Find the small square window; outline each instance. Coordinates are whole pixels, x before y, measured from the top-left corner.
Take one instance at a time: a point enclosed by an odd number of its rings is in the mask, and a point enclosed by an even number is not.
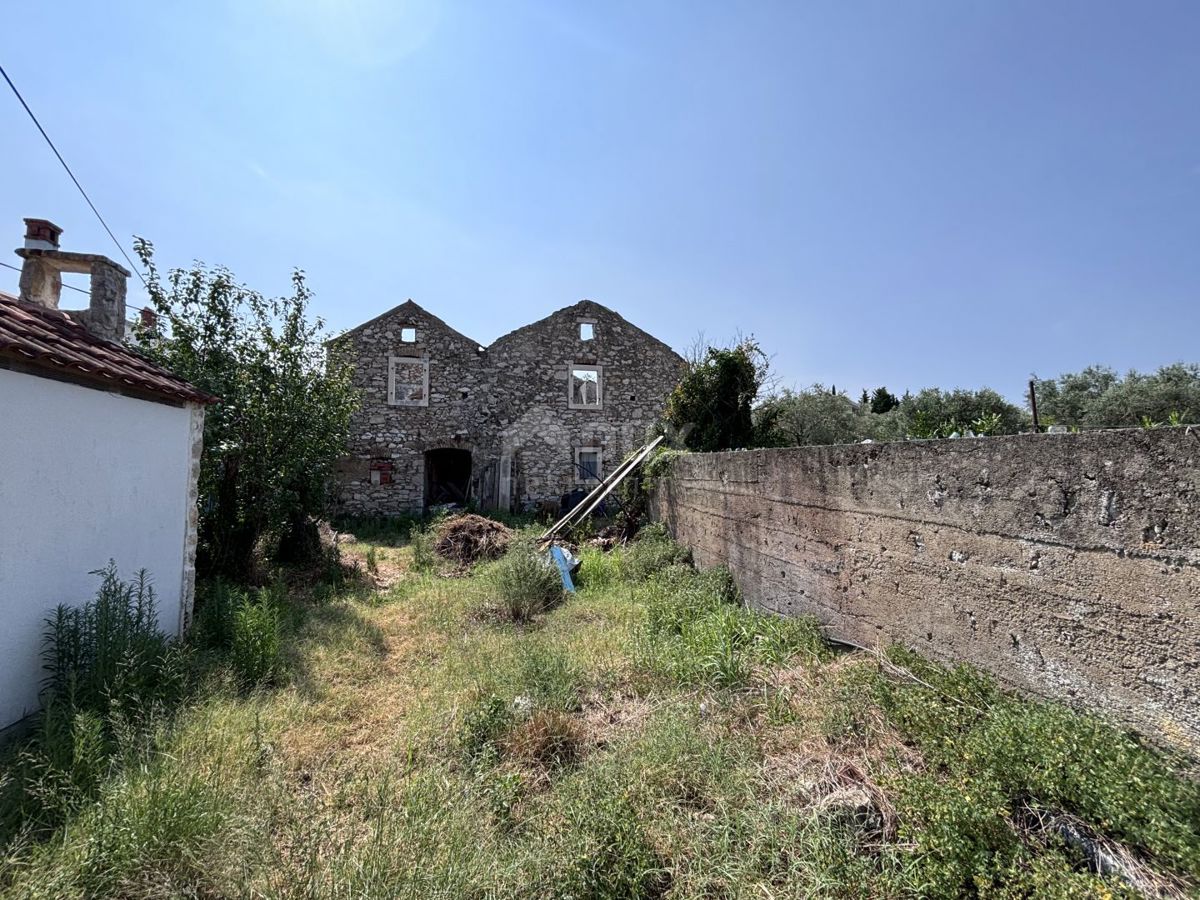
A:
[[[591,341],[594,337],[594,333],[595,323],[588,321],[579,321],[579,339],[582,341]]]
[[[602,385],[602,367],[591,365],[572,365],[569,370],[568,397],[570,409],[600,409],[602,405],[603,392]]]
[[[416,328],[414,327],[403,327],[401,330],[401,342],[406,343],[415,343],[417,339]]]
[[[584,484],[595,484],[601,480],[602,470],[602,449],[595,447],[582,447],[575,450],[575,481]]]

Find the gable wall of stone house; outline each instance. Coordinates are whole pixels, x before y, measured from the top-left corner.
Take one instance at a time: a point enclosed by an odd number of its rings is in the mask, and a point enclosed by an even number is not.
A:
[[[478,345],[410,301],[337,340],[334,352],[347,355],[355,364],[354,382],[361,395],[361,407],[352,417],[349,455],[338,465],[336,502],[340,511],[353,514],[392,514],[421,509],[424,499],[424,451],[451,446],[476,452],[490,448],[492,434],[481,428],[477,405],[481,390],[487,383],[483,354]],[[398,355],[429,359],[429,394],[427,406],[393,406],[388,403],[390,358]],[[381,484],[372,484],[371,469],[386,461],[391,468]],[[416,341],[408,344],[402,340],[402,328],[416,328]]]
[[[508,407],[498,418],[500,445],[514,460],[514,496],[519,503],[556,497],[578,484],[575,448],[601,448],[603,471],[610,472],[625,454],[644,443],[647,432],[660,418],[667,397],[681,375],[683,360],[668,347],[598,303],[583,301],[499,339],[488,348],[488,366],[494,378],[496,396],[506,399]],[[594,365],[601,368],[602,406],[598,409],[572,409],[568,403],[571,365]],[[580,320],[593,322],[593,337],[587,341],[580,339]]]
[[[657,422],[669,393],[681,374],[684,361],[667,346],[601,305],[586,300],[500,338],[485,350],[411,302],[345,335],[335,345],[337,353],[349,354],[356,364],[355,384],[362,392],[362,406],[353,419],[350,452],[338,471],[337,506],[342,513],[391,515],[421,509],[424,501],[424,451],[449,446],[472,452],[472,495],[494,486],[500,460],[511,460],[513,477],[511,498],[515,506],[557,497],[577,484],[574,450],[581,447],[600,447],[604,472],[644,441],[647,430]],[[389,357],[411,355],[429,358],[429,405],[425,407],[388,405]],[[601,409],[571,409],[568,401],[571,364],[600,365],[603,400]],[[386,459],[392,484],[371,484],[371,467]],[[594,338],[580,341],[580,319],[593,323]],[[417,343],[402,343],[401,328],[416,327]]]

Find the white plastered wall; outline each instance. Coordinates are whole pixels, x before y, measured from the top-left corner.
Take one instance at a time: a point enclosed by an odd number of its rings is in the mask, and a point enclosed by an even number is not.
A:
[[[186,603],[190,615],[188,548],[189,498],[193,498],[193,410],[124,396],[0,368],[0,728],[38,709],[44,622],[58,604],[80,605],[93,597],[99,580],[90,573],[114,559],[123,578],[143,568],[149,572],[156,592],[160,629],[178,635]]]

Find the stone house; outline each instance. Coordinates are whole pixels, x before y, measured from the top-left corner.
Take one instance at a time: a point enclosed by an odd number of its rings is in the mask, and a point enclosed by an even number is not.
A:
[[[441,503],[472,501],[488,509],[522,509],[596,483],[629,452],[640,446],[662,413],[668,395],[684,371],[685,361],[665,344],[599,303],[587,299],[510,333],[485,348],[410,300],[332,340],[333,357],[351,361],[363,403],[353,419],[350,452],[338,468],[336,492],[337,509],[350,514],[387,515],[416,512]]]
[[[36,710],[43,673],[41,655],[45,620],[59,604],[80,605],[94,597],[98,581],[92,573],[114,560],[123,578],[144,567],[154,582],[159,629],[174,636],[187,629],[192,615],[197,528],[197,490],[205,407],[216,400],[124,346],[127,270],[102,255],[62,251],[59,247],[60,228],[45,220],[28,218],[18,296],[0,295],[0,729]],[[89,274],[88,308],[68,312],[59,308],[63,273]]]

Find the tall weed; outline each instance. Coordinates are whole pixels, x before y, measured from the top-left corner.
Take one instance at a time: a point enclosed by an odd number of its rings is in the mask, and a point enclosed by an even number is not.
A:
[[[105,712],[113,705],[126,709],[156,699],[165,687],[175,686],[174,678],[164,679],[164,667],[170,663],[169,639],[159,631],[154,591],[146,571],[141,569],[130,581],[121,581],[113,561],[105,568],[92,573],[100,577],[100,586],[94,599],[79,607],[60,605],[48,620],[43,652],[46,672],[44,702],[66,708],[72,715],[77,709]]]
[[[218,581],[205,592],[196,623],[194,639],[198,644],[217,651],[225,658],[244,686],[249,687],[272,681],[282,673],[282,584],[260,589],[238,588]]]

